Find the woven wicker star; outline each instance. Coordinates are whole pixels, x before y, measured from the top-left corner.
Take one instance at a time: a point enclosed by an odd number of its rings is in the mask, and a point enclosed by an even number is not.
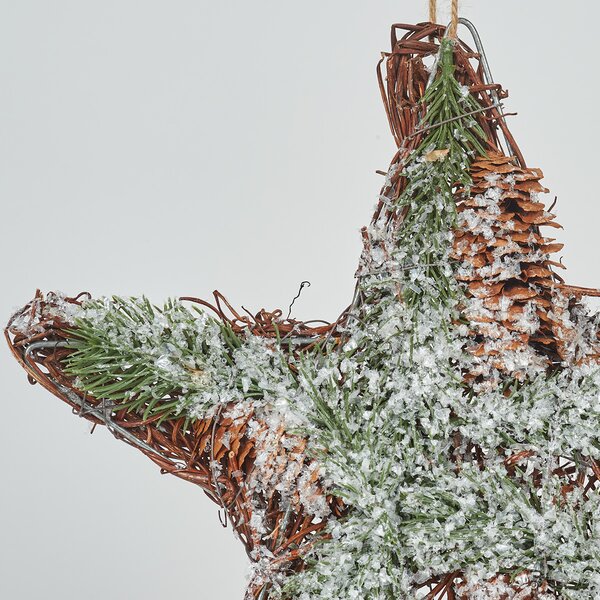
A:
[[[239,312],[217,291],[212,302],[186,297],[155,307],[147,299],[71,297],[40,293],[11,319],[5,332],[11,350],[28,375],[86,419],[144,453],[165,472],[199,485],[221,510],[223,522],[229,521],[254,565],[246,598],[353,598],[502,599],[597,598],[600,593],[598,498],[600,451],[597,367],[600,363],[599,320],[584,307],[583,296],[600,295],[596,290],[566,285],[557,272],[563,264],[552,257],[563,248],[544,229],[559,227],[543,202],[542,171],[528,167],[507,126],[501,103],[508,94],[492,80],[482,49],[448,37],[444,26],[427,23],[392,26],[392,47],[378,65],[378,81],[397,151],[391,162],[371,224],[362,230],[363,247],[354,299],[334,323],[300,322],[275,311]]]

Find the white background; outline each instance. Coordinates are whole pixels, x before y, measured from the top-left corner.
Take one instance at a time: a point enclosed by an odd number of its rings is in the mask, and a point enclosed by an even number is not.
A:
[[[303,278],[312,282],[297,304],[296,317],[334,319],[351,299],[355,266],[360,250],[358,228],[368,222],[382,179],[374,170],[386,168],[394,150],[374,75],[380,50],[388,50],[390,23],[426,21],[426,0],[329,1],[85,0],[1,0],[0,7],[0,267],[3,280],[0,311],[5,320],[39,288],[70,293],[149,295],[152,300],[187,294],[208,298],[214,288],[223,291],[234,305],[251,309],[287,307]],[[0,598],[23,600],[123,600],[179,598],[241,600],[247,559],[240,545],[217,522],[216,507],[193,485],[161,475],[145,457],[99,430],[90,437],[88,425],[40,387],[31,387],[5,347],[0,349]],[[461,9],[480,29],[496,79],[510,90],[511,125],[530,165],[544,168],[547,184],[559,198],[557,209],[570,284],[600,286],[599,248],[597,27],[600,9],[598,2],[543,0],[469,1]]]

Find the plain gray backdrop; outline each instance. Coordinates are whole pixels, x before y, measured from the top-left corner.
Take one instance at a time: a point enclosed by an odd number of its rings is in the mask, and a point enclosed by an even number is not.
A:
[[[2,319],[33,296],[35,289],[149,296],[154,302],[184,293],[208,298],[214,288],[223,291],[234,305],[251,309],[287,307],[303,278],[313,282],[296,304],[296,317],[334,319],[351,299],[354,271],[360,250],[359,227],[367,223],[383,179],[374,170],[386,168],[394,150],[374,75],[380,50],[387,50],[391,23],[426,21],[426,0],[321,1],[89,0],[0,0],[0,158]],[[195,486],[163,475],[139,452],[113,439],[100,427],[92,437],[87,424],[39,386],[32,388],[4,346],[0,353],[1,410],[0,415],[0,598],[23,600],[155,600],[167,598],[242,599],[247,559],[239,543],[218,524],[216,508]],[[598,234],[598,102],[597,27],[600,4],[593,1],[469,0],[460,11],[480,28],[495,78],[510,90],[511,126],[530,164],[545,169],[546,183],[559,198],[557,207],[569,283],[599,287]]]

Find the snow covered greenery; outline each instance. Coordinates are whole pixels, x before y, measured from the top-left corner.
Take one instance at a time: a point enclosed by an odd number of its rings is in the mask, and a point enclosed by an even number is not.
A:
[[[229,399],[226,394],[232,376],[230,351],[239,345],[239,341],[226,326],[198,310],[191,312],[175,300],[168,301],[162,309],[152,305],[147,299],[123,298],[112,299],[90,300],[76,320],[77,328],[71,345],[74,349],[66,361],[66,371],[77,376],[80,387],[97,398],[109,400],[143,414],[144,418],[158,414],[165,415],[179,414],[185,409],[202,413]]]
[[[424,140],[403,167],[407,185],[400,197],[385,198],[389,209],[405,216],[399,229],[384,215],[368,229],[370,248],[364,253],[359,271],[359,289],[363,302],[349,315],[342,347],[326,342],[308,352],[290,353],[286,344],[251,336],[236,337],[228,327],[197,310],[192,312],[174,300],[159,309],[142,300],[118,298],[85,303],[76,319],[67,370],[76,377],[82,390],[146,414],[205,416],[221,403],[252,404],[277,415],[276,424],[304,434],[321,470],[323,485],[346,502],[350,510],[344,519],[329,518],[328,533],[307,557],[308,569],[285,579],[269,568],[268,557],[256,561],[274,581],[273,594],[300,600],[394,599],[419,597],[416,587],[433,577],[461,571],[472,591],[468,598],[503,598],[500,584],[483,583],[501,572],[516,577],[525,570],[535,583],[547,579],[561,598],[592,600],[600,597],[600,493],[574,486],[565,493],[566,479],[556,472],[561,460],[571,460],[583,477],[600,457],[600,373],[596,363],[581,359],[590,354],[584,334],[578,341],[578,360],[549,371],[543,364],[532,364],[523,379],[491,373],[491,364],[467,351],[469,329],[463,315],[475,306],[453,274],[460,266],[450,260],[458,188],[469,193],[469,167],[475,155],[484,154],[483,133],[469,113],[479,107],[453,76],[452,41],[443,41],[438,75],[425,97]],[[494,385],[472,386],[462,375],[471,372],[487,373]],[[320,518],[326,516],[326,505],[311,505],[307,497],[305,506]],[[548,592],[539,592],[538,599],[556,597]]]

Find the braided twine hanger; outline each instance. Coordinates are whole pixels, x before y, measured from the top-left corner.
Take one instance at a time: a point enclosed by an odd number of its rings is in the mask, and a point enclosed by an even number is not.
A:
[[[451,20],[448,32],[448,37],[455,39],[457,35],[458,24],[459,20],[458,7],[459,0],[451,0]],[[437,0],[429,0],[429,21],[432,23],[436,23],[437,17]]]

